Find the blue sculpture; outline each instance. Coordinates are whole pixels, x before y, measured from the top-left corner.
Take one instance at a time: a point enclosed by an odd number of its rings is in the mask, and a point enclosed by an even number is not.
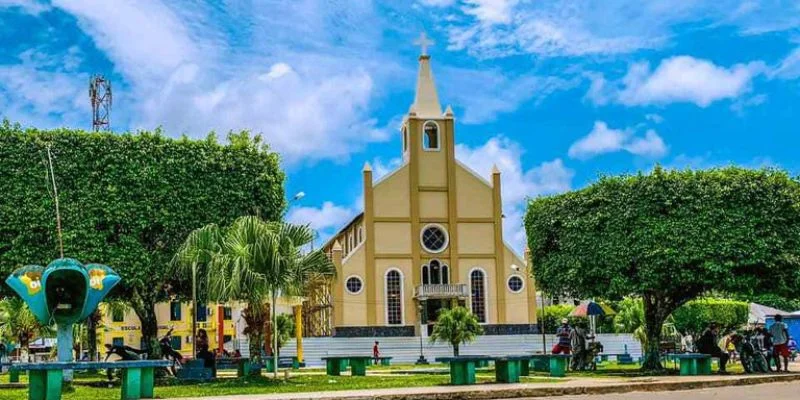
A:
[[[60,258],[52,262],[46,267],[31,265],[17,269],[6,279],[6,283],[26,302],[35,316],[42,324],[49,325],[54,322],[57,326],[58,361],[73,361],[73,346],[72,325],[93,313],[101,301],[120,280],[120,276],[107,266],[98,264],[83,264],[71,258]]]

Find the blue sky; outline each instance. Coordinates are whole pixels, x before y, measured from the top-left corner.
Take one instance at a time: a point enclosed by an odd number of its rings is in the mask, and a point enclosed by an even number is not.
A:
[[[800,172],[796,159],[800,92],[800,0],[620,1],[430,0],[386,1],[347,0],[246,1],[0,0],[0,116],[27,126],[88,128],[91,124],[86,85],[92,73],[103,73],[114,82],[113,130],[120,131],[161,127],[169,134],[205,137],[208,132],[247,129],[262,133],[275,150],[280,152],[288,175],[287,194],[306,193],[289,211],[290,220],[313,224],[323,239],[361,209],[360,167],[368,161],[380,176],[399,164],[400,149],[399,122],[412,100],[419,49],[411,43],[424,30],[436,43],[430,50],[441,103],[453,105],[457,121],[457,156],[485,176],[496,163],[503,173],[506,240],[519,250],[525,241],[521,223],[526,198],[580,188],[600,175],[647,170],[656,165],[702,168],[733,163],[749,167],[772,166]]]

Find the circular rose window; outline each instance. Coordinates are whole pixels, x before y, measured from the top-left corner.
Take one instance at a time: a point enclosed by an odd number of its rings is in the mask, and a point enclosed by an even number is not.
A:
[[[441,225],[432,224],[424,227],[421,233],[421,243],[425,250],[431,253],[438,253],[443,251],[447,247],[449,239],[446,231]]]
[[[352,276],[347,279],[345,284],[347,291],[351,294],[359,294],[363,287],[363,282],[358,276]]]

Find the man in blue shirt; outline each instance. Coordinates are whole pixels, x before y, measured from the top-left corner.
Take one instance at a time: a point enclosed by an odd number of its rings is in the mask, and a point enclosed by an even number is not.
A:
[[[557,339],[557,343],[553,346],[552,351],[553,354],[570,354],[571,346],[570,335],[571,329],[566,318],[563,318],[561,321],[562,325],[557,329],[556,333]]]

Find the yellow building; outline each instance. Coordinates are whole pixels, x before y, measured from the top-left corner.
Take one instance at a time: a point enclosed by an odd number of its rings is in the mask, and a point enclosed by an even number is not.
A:
[[[524,259],[513,252],[503,239],[501,199],[501,174],[495,166],[489,181],[455,159],[455,120],[451,106],[442,112],[430,65],[430,55],[420,55],[415,99],[403,121],[401,129],[403,165],[375,182],[370,165],[366,164],[363,169],[364,210],[323,246],[336,265],[338,277],[332,288],[334,336],[411,336],[429,333],[438,312],[455,304],[462,304],[470,309],[484,326],[485,334],[512,334],[533,332],[536,321],[535,288]]]
[[[227,350],[231,351],[235,346],[235,340],[241,336],[241,332],[236,332],[241,308],[215,304],[198,306],[199,311],[197,328],[206,330],[209,337],[209,345],[212,350],[218,348],[221,340]],[[186,356],[190,356],[192,352],[192,310],[191,303],[171,302],[156,304],[156,313],[159,337],[164,335],[173,327],[172,347]],[[110,315],[101,304],[102,322],[103,329],[98,331],[101,343],[126,345],[136,348],[144,348],[141,339],[140,321],[136,314],[130,309],[120,315]]]

